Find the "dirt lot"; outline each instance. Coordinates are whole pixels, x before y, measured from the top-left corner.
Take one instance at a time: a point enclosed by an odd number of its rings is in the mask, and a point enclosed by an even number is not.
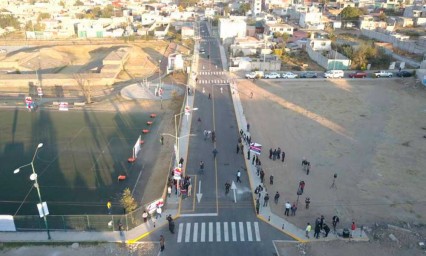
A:
[[[147,76],[153,73],[158,67],[157,61],[161,58],[169,43],[162,41],[156,41],[156,43],[140,41],[142,42],[134,42],[126,44],[121,43],[111,44],[88,44],[75,46],[71,45],[56,45],[32,46],[0,56],[0,62],[18,61],[20,67],[19,71],[31,71],[40,68],[42,74],[51,73],[67,74],[72,73],[79,73],[87,72],[94,68],[102,66],[102,60],[111,52],[121,47],[129,47],[130,57],[125,66],[126,72],[122,79]]]

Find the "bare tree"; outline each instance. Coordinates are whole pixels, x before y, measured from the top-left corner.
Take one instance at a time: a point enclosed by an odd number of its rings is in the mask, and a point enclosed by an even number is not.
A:
[[[90,104],[91,102],[92,104],[92,93],[93,95],[92,87],[90,83],[90,74],[88,73],[75,73],[73,76],[76,81],[78,85],[82,91],[85,98],[86,103]]]

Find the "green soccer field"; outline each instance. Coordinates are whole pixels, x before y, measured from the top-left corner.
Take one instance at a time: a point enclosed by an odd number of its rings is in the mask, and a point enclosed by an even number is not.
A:
[[[114,203],[118,203],[122,190],[127,187],[133,188],[137,180],[140,163],[130,164],[126,161],[132,154],[132,150],[141,132],[149,118],[149,114],[139,113],[122,113],[71,111],[65,112],[44,110],[35,112],[29,112],[25,110],[1,110],[0,115],[0,175],[0,214],[23,215],[34,215],[38,213],[36,206],[38,199],[37,192],[29,178],[32,171],[31,166],[23,167],[18,174],[13,174],[14,170],[20,166],[30,163],[38,144],[43,142],[43,147],[39,149],[34,161],[43,200],[48,202],[49,210],[52,215],[73,214],[84,214],[105,213],[107,199],[112,199]],[[127,180],[118,183],[117,177],[121,174],[127,174]],[[143,139],[150,135],[142,135]]]

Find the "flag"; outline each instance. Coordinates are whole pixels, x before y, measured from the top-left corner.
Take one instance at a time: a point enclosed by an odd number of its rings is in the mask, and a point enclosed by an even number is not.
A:
[[[262,146],[261,144],[255,143],[251,143],[250,146],[250,151],[254,153],[255,154],[259,155],[261,154]]]

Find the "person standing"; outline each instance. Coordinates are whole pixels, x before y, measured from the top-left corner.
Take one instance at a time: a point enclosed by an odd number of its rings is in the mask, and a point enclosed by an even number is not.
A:
[[[164,139],[164,137],[162,135],[160,139],[161,145],[163,145]]]
[[[168,186],[167,193],[169,198],[170,198],[172,190],[172,187],[170,186]]]
[[[285,210],[284,214],[285,216],[289,216],[289,213],[291,208],[291,204],[287,201],[285,204]]]
[[[274,197],[274,200],[275,204],[278,204],[279,199],[280,195],[278,191],[277,191]]]
[[[200,172],[203,173],[204,173],[204,162],[202,161],[201,160],[199,166],[200,164]]]
[[[260,172],[260,177],[261,183],[263,183],[265,174],[262,168]]]
[[[310,236],[309,238],[309,233],[311,232],[311,228],[312,228],[309,222],[308,221],[305,231],[306,236],[309,240]]]
[[[250,160],[250,148],[247,152],[247,159]]]
[[[274,176],[272,175],[270,175],[270,185],[273,185],[274,180]]]
[[[269,153],[269,159],[272,159],[273,152],[272,148],[270,148]]]
[[[310,198],[308,196],[305,200],[305,205],[306,209],[309,209],[310,202]]]
[[[111,214],[112,212],[112,204],[110,200],[108,200],[107,203],[107,208],[108,214]]]
[[[321,215],[320,222],[319,221],[320,226],[320,229],[323,229],[324,221],[324,217],[325,216]]]
[[[319,239],[319,235],[320,235],[321,228],[319,224],[318,223],[315,227],[314,232],[314,237],[317,239]]]
[[[253,91],[251,91],[250,94],[250,99],[254,98],[253,97]]]
[[[283,163],[285,160],[285,153],[283,150],[281,154],[282,160]]]
[[[295,203],[293,203],[293,205],[291,207],[291,216],[296,216],[297,207]]]
[[[351,227],[351,238],[353,238],[355,233],[356,227],[356,225],[354,221],[353,220]]]
[[[246,128],[247,128],[247,132],[251,131],[250,130],[250,125],[251,124],[247,123]]]
[[[209,92],[208,97],[208,99],[211,99],[211,94]]]
[[[325,233],[324,237],[328,237],[328,235],[330,231],[330,229],[327,224],[324,223],[323,226],[323,230],[324,228]]]
[[[156,211],[156,219],[163,217],[162,216],[162,210],[160,206],[157,206]]]
[[[237,144],[237,148],[236,153],[239,154],[240,146],[241,145]]]
[[[340,222],[338,221],[340,221],[338,216],[336,215],[332,217],[332,223],[334,234],[336,231],[337,224]]]
[[[264,197],[264,202],[263,207],[267,207],[269,199],[269,196],[267,192],[266,195]]]
[[[215,147],[213,151],[212,151],[214,159],[216,159],[216,157],[218,153],[217,149]]]
[[[238,170],[236,176],[237,180],[235,181],[241,183],[241,174],[240,170]]]
[[[276,159],[277,153],[277,149],[274,149],[272,157],[272,160],[275,161]]]
[[[252,159],[252,165],[254,165],[256,159],[255,156],[255,154]]]
[[[188,197],[191,197],[192,193],[192,185],[191,182],[188,186],[188,191],[187,194],[188,192]]]
[[[164,243],[165,245],[165,240],[163,235],[160,235],[160,240],[159,238],[160,246],[160,250],[161,252],[164,251],[165,246]]]
[[[145,210],[142,215],[144,222],[148,222],[147,221],[148,214]]]
[[[119,233],[120,231],[120,236],[124,236],[124,232],[123,225],[121,222],[119,222],[118,227]]]

